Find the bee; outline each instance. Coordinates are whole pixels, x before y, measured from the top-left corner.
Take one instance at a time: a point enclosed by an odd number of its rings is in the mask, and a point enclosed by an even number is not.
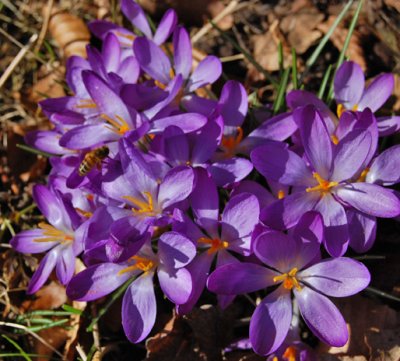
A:
[[[108,156],[109,152],[109,148],[106,146],[102,146],[86,153],[80,165],[79,164],[79,168],[78,172],[80,176],[84,176],[90,172],[96,165],[98,169],[100,169],[102,161]]]

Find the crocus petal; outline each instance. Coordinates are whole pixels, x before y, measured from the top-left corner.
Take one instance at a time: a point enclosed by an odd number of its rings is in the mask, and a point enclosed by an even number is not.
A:
[[[221,92],[218,108],[219,113],[223,116],[225,125],[228,126],[232,126],[236,127],[241,126],[247,113],[248,107],[248,101],[246,91],[242,84],[233,80],[229,80],[231,81],[226,82]]]
[[[271,141],[267,144],[253,150],[251,154],[251,159],[256,169],[266,178],[286,185],[303,186],[307,187],[316,183],[310,171],[307,167],[303,159],[295,153],[289,150],[281,143]]]
[[[184,267],[192,261],[196,254],[196,246],[190,239],[183,235],[177,232],[167,232],[162,234],[159,240],[158,245],[158,255],[161,262],[167,269],[176,269]]]
[[[286,229],[295,225],[303,214],[308,211],[313,210],[319,198],[318,192],[296,192],[279,200],[262,210],[260,217],[260,220],[269,226],[275,229]]]
[[[103,62],[107,72],[116,72],[120,64],[121,48],[118,39],[114,34],[110,32],[106,36],[103,43],[102,54]]]
[[[311,210],[303,215],[295,227],[292,235],[298,242],[300,246],[295,263],[298,269],[304,268],[308,264],[319,256],[320,245],[324,239],[324,225],[322,217],[320,213]]]
[[[121,9],[124,15],[130,20],[132,24],[136,27],[144,34],[149,38],[153,36],[148,22],[146,16],[144,12],[139,4],[132,0],[122,0],[121,5]]]
[[[355,63],[350,61],[346,61],[340,66],[335,75],[334,85],[335,98],[338,104],[343,104],[346,109],[351,109],[353,106],[358,104],[362,96],[364,89],[365,80],[363,71],[359,65]]]
[[[237,185],[232,192],[231,197],[238,194],[243,193],[250,193],[256,196],[260,206],[260,210],[271,204],[277,199],[271,194],[268,190],[258,183],[254,181],[248,180],[244,180]]]
[[[119,76],[123,79],[124,83],[136,83],[139,77],[140,73],[140,66],[138,62],[134,56],[129,56],[123,60],[119,66],[118,73]]]
[[[33,230],[28,230],[20,232],[11,239],[10,243],[13,248],[19,252],[24,253],[32,253],[32,254],[44,252],[54,247],[59,242],[39,242],[34,240],[36,239],[48,237],[48,236],[43,235],[43,230],[39,229],[31,229]]]
[[[298,244],[295,239],[281,232],[271,230],[260,234],[255,240],[253,244],[253,250],[255,254],[263,263],[276,269],[283,273],[288,272],[293,268],[294,261],[297,256]]]
[[[224,249],[217,251],[217,259],[215,268],[217,269],[225,265],[239,263],[239,260],[235,257],[229,252]],[[227,308],[234,300],[236,296],[237,295],[228,295],[219,294],[217,297],[219,307],[223,310]],[[249,251],[250,249],[250,243],[249,241],[247,248],[247,255],[251,253]],[[233,250],[230,246],[228,249]],[[237,252],[240,253],[242,252]]]
[[[157,273],[161,288],[169,300],[178,305],[183,304],[187,302],[191,294],[192,290],[192,280],[190,272],[186,268],[176,269],[169,269],[163,266],[158,268]]]
[[[341,187],[337,187],[335,194],[344,202],[350,205],[360,211],[373,216],[385,218],[390,218],[398,216],[400,213],[400,200],[394,193],[378,185],[366,183],[352,183]]]
[[[243,237],[249,235],[253,230],[255,226],[259,221],[259,214],[260,210],[258,201],[256,197],[249,193],[241,193],[231,198],[226,205],[222,215],[221,224],[222,222],[222,228],[221,235],[222,239],[229,242]]]
[[[217,232],[219,211],[219,201],[217,189],[215,182],[210,176],[205,169],[199,168],[196,171],[197,178],[196,187],[191,196],[191,205],[197,222],[210,233],[210,236],[217,236]],[[207,190],[207,197],[204,196],[204,191]]]
[[[382,138],[382,136],[387,136],[399,131],[400,129],[400,116],[389,116],[385,117],[378,117],[378,124],[379,134]]]
[[[359,109],[362,110],[367,107],[371,109],[372,112],[376,112],[387,100],[393,92],[394,84],[394,76],[391,74],[382,74],[374,79],[368,87],[366,88],[358,105]]]
[[[368,251],[373,245],[376,238],[377,221],[376,217],[370,216],[366,214],[358,212],[354,210],[346,210],[349,225],[350,245],[351,248],[358,253],[364,253]]]
[[[152,126],[150,133],[162,133],[167,127],[172,125],[178,127],[183,130],[184,133],[189,133],[197,130],[204,126],[207,122],[207,118],[201,114],[193,113],[183,113],[185,114],[180,114],[166,117],[154,120],[151,122]]]
[[[54,227],[59,228],[63,227],[64,223],[64,218],[65,216],[61,202],[56,196],[56,195],[49,190],[46,186],[42,185],[35,185],[33,189],[32,194],[34,200],[41,212],[44,216]]]
[[[151,108],[161,101],[168,97],[168,93],[160,88],[155,86],[151,87],[140,84],[125,84],[121,89],[120,95],[123,100],[130,106],[139,111]]]
[[[335,122],[336,118],[327,105],[313,93],[303,90],[292,90],[287,94],[286,98],[287,106],[293,110],[299,107],[302,107],[310,104],[315,106],[324,120],[326,127],[331,135],[334,131],[336,126]]]
[[[208,162],[215,152],[219,144],[222,133],[223,126],[222,121],[222,117],[219,117],[215,120],[209,120],[206,125],[201,128],[195,135],[191,137],[190,141],[192,149],[192,153],[191,160],[193,165],[202,164]]]
[[[225,187],[229,185],[240,181],[246,177],[253,170],[253,166],[251,162],[246,159],[242,158],[235,158],[237,157],[226,160],[216,162],[209,166],[208,170],[219,187]]]
[[[195,175],[193,169],[189,167],[184,166],[180,166],[170,170],[160,185],[158,199],[159,203],[164,209],[172,205],[184,200],[188,198],[192,191],[195,185]]]
[[[60,145],[67,148],[72,149],[78,150],[88,148],[93,148],[101,145],[105,143],[117,140],[121,137],[110,130],[106,125],[102,124],[95,124],[91,125],[85,125],[73,128],[63,135],[60,140]]]
[[[91,301],[109,294],[115,290],[129,279],[140,271],[122,272],[129,266],[126,264],[102,263],[87,268],[73,277],[69,283],[67,289],[67,295],[72,299],[82,301]]]
[[[317,292],[307,287],[303,287],[299,292],[294,288],[294,293],[299,306],[300,311],[306,324],[317,337],[324,342],[332,346],[339,347],[345,345],[348,339],[348,332],[346,324],[342,316],[336,307],[328,298]]]
[[[337,297],[345,297],[353,295],[359,292],[367,287],[370,281],[370,275],[368,270],[362,263],[352,259],[344,257],[338,257],[340,258],[326,259],[300,272],[298,277],[300,278],[314,289],[328,296]]]
[[[82,77],[86,87],[91,97],[101,112],[113,118],[118,116],[125,120],[126,122],[130,123],[132,122],[131,118],[136,116],[133,110],[129,111],[127,107],[118,94],[102,79],[98,75],[91,71],[86,70],[82,72]]]
[[[339,182],[349,179],[355,174],[358,173],[363,166],[364,162],[368,155],[371,144],[372,138],[369,132],[360,130],[354,130],[342,139],[336,147],[334,156],[332,173],[330,179],[334,181]]]
[[[174,66],[176,74],[181,74],[185,80],[188,78],[191,70],[192,64],[192,48],[190,39],[189,35],[187,31],[184,27],[178,27],[175,31],[173,36],[174,58]]]
[[[274,277],[280,274],[260,265],[244,262],[246,263],[232,263],[219,267],[208,277],[207,288],[214,293],[228,295],[235,295],[253,292],[270,286],[274,284],[273,279]]]
[[[296,109],[293,115],[294,119],[298,125],[303,147],[307,158],[316,172],[324,179],[327,179],[330,173],[330,169],[332,164],[332,143],[325,124],[323,120],[316,110],[314,106],[310,105],[305,107]]]
[[[247,154],[256,147],[263,145],[266,141],[270,140],[283,141],[293,134],[297,129],[297,125],[293,118],[292,113],[283,113],[266,120],[257,128],[253,131],[242,141],[240,145],[240,149],[246,154]]]
[[[181,305],[178,305],[177,310],[180,315],[185,314],[191,311],[194,306],[197,302],[201,295],[205,286],[208,275],[214,256],[207,253],[209,252],[203,252],[195,257],[195,258],[187,267],[187,269],[190,273],[192,277],[192,282],[193,286],[191,294],[187,302]]]
[[[158,81],[164,84],[168,84],[170,80],[170,72],[171,66],[170,62],[168,58],[165,54],[155,43],[150,40],[143,37],[138,37],[140,38],[135,39],[133,47],[134,53],[142,69],[147,73],[153,78]]]
[[[189,159],[189,145],[188,140],[186,136],[180,128],[173,126],[169,126],[164,132],[163,136],[164,140],[164,148],[165,154],[169,161],[173,164],[185,164]]]
[[[59,254],[60,250],[58,246],[49,251],[41,261],[37,269],[30,280],[29,285],[27,291],[28,294],[33,294],[39,290],[42,287],[49,277],[55,266],[59,258]]]
[[[177,22],[177,17],[176,13],[173,9],[169,9],[164,15],[160,22],[156,31],[154,35],[153,40],[157,45],[159,45],[163,44],[174,30],[176,26]]]
[[[60,250],[60,255],[56,265],[56,273],[59,280],[63,285],[67,285],[71,279],[74,273],[75,269],[75,256],[73,250],[71,246],[67,246]]]
[[[197,67],[193,72],[189,80],[188,87],[188,91],[192,92],[197,89],[206,85],[214,83],[220,76],[222,72],[222,66],[220,61],[217,57],[213,56],[208,56],[199,63]]]
[[[122,323],[125,334],[130,341],[136,343],[142,341],[150,332],[155,322],[157,310],[156,309],[156,301],[153,283],[153,273],[147,273],[136,279],[128,288],[123,298],[122,307]]]
[[[315,206],[315,210],[321,213],[323,217],[325,228],[324,233],[325,243],[325,247],[329,254],[334,257],[338,257],[344,254],[347,249],[349,238],[347,217],[343,206],[330,194],[325,194]]]
[[[275,351],[283,342],[289,330],[292,317],[292,306],[290,293],[282,287],[280,287],[263,299],[256,309],[252,316],[250,323],[250,338],[252,346],[256,353],[265,356]]]
[[[57,155],[61,155],[69,153],[71,151],[59,145],[59,138],[60,134],[54,131],[49,131],[33,131],[28,133],[25,137],[25,142],[30,145],[42,151]]]
[[[387,149],[374,159],[367,174],[365,181],[368,183],[372,183],[386,186],[394,184],[400,182],[400,145],[396,145]]]
[[[94,20],[90,22],[89,22],[88,26],[90,30],[90,32],[100,39],[103,39],[108,32],[112,30],[120,28],[119,27],[119,26],[111,22],[104,20]]]

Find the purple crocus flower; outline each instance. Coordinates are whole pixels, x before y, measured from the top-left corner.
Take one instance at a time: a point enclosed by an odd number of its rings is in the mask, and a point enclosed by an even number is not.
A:
[[[389,73],[382,74],[378,76],[365,88],[365,79],[363,71],[359,65],[351,61],[346,61],[340,66],[335,75],[334,86],[335,97],[338,104],[337,111],[339,118],[345,110],[362,111],[368,107],[373,112],[379,110],[388,99],[392,93],[394,88],[394,76]],[[381,136],[386,136],[398,131],[400,128],[400,116],[386,116],[377,118],[379,131]]]
[[[217,257],[216,264],[217,268],[224,264],[239,262],[229,251],[246,256],[251,254],[250,246],[251,236],[254,229],[259,220],[259,205],[256,197],[248,193],[241,193],[230,199],[225,206],[220,220],[219,215],[219,202],[217,189],[215,183],[205,169],[198,168],[196,188],[191,197],[191,204],[195,217],[194,222],[181,211],[176,210],[174,214],[173,230],[188,237],[202,252],[198,254],[188,267],[193,279],[193,289],[189,299],[186,303],[178,307],[178,311],[183,314],[189,312],[198,300],[205,286],[206,280],[213,261]],[[221,307],[225,307],[232,301],[234,297],[222,297],[218,299]]]
[[[320,260],[319,248],[323,232],[323,227],[320,215],[314,212],[305,214],[299,221],[291,236],[277,231],[268,231],[258,236],[254,243],[253,248],[255,255],[267,266],[251,263],[234,263],[220,267],[211,274],[208,280],[208,289],[219,294],[232,295],[253,292],[270,286],[279,285],[279,287],[265,297],[257,307],[251,319],[250,326],[250,340],[255,351],[261,355],[267,355],[277,350],[285,339],[292,321],[292,293],[294,296],[302,316],[307,325],[318,338],[332,346],[342,346],[347,342],[348,333],[345,321],[339,311],[326,296],[339,297],[344,297],[352,295],[364,289],[370,283],[370,275],[366,267],[359,262],[348,258],[340,258]]]
[[[30,230],[23,231],[13,237],[10,243],[17,251],[24,253],[38,253],[47,252],[34,274],[29,284],[27,292],[32,294],[39,290],[47,280],[54,268],[56,268],[57,277],[63,285],[67,284],[73,276],[75,269],[75,258],[83,251],[82,234],[85,225],[79,227],[83,221],[69,202],[62,198],[61,194],[57,192],[54,193],[46,187],[42,185],[36,185],[33,190],[33,197],[38,207],[48,222],[40,222],[37,228]]]
[[[132,342],[139,342],[148,336],[155,322],[157,312],[156,301],[153,284],[153,279],[156,272],[162,290],[169,300],[177,304],[185,303],[189,297],[192,289],[191,275],[184,267],[191,262],[196,253],[195,245],[187,238],[174,232],[163,233],[158,242],[158,254],[153,253],[150,243],[146,243],[138,253],[130,257],[126,262],[118,263],[103,263],[89,267],[75,276],[70,282],[67,289],[67,293],[70,298],[82,301],[91,301],[109,294],[129,280],[134,280],[129,286],[124,294],[122,306],[122,324],[127,338]]]
[[[304,157],[302,158],[282,144],[275,142],[256,148],[250,156],[256,169],[268,179],[294,187],[293,193],[274,203],[263,212],[261,220],[274,229],[283,229],[292,227],[304,212],[311,210],[319,211],[323,216],[325,227],[325,247],[332,256],[341,256],[346,251],[349,239],[348,221],[346,215],[345,207],[357,210],[368,215],[387,218],[396,217],[400,212],[400,200],[390,191],[376,184],[361,182],[354,182],[352,177],[364,168],[366,159],[372,157],[371,150],[371,145],[373,141],[371,133],[367,130],[357,129],[349,133],[336,145],[332,142],[328,131],[322,118],[312,105],[294,111],[294,116],[299,128],[301,140],[304,147]]]

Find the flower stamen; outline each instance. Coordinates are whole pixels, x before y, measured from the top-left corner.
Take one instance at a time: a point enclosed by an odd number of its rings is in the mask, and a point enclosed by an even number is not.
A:
[[[235,135],[224,135],[221,141],[221,144],[224,151],[227,157],[232,157],[235,153],[236,147],[239,145],[243,138],[243,131],[241,127],[237,127],[237,131]]]
[[[273,278],[273,282],[283,282],[283,284],[284,288],[290,290],[294,287],[298,290],[301,290],[301,287],[296,277],[298,270],[297,268],[293,268],[290,272],[282,274],[283,275],[276,276]]]
[[[130,130],[130,128],[128,124],[123,118],[118,115],[115,116],[116,120],[112,118],[105,114],[101,114],[100,117],[108,122],[111,126],[111,127],[106,126],[106,128],[120,135],[124,135],[126,132]]]
[[[133,213],[136,215],[146,215],[150,216],[155,214],[153,198],[151,194],[152,193],[145,191],[147,192],[143,192],[143,193],[147,199],[147,202],[132,196],[123,196],[122,198],[126,199],[127,200],[137,207],[138,208],[132,208]]]
[[[213,254],[219,251],[220,250],[228,248],[229,244],[228,242],[224,241],[221,240],[217,238],[213,239],[205,237],[202,237],[198,239],[198,243],[207,244],[211,246],[208,250],[207,253],[209,254]]]
[[[55,242],[57,241],[61,243],[65,243],[70,242],[74,240],[74,236],[68,235],[65,232],[58,229],[44,222],[40,222],[37,226],[43,230],[43,235],[47,237],[42,237],[34,239],[32,240],[35,242]]]
[[[140,270],[146,273],[153,269],[156,265],[156,263],[152,260],[148,258],[139,256],[134,256],[129,259],[136,261],[135,262],[134,264],[123,269],[118,272],[118,275],[124,274],[124,273],[136,270]]]
[[[334,187],[338,185],[338,182],[330,182],[326,180],[323,179],[317,172],[313,172],[313,178],[316,179],[319,184],[319,185],[312,187],[310,187],[306,188],[306,192],[318,191],[324,194],[328,193],[332,187]]]

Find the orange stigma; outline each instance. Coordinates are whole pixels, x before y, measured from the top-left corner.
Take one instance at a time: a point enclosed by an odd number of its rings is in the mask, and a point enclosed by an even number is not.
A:
[[[222,147],[227,157],[232,157],[235,153],[236,147],[239,145],[243,138],[243,131],[241,127],[237,127],[237,130],[236,135],[224,135],[221,142]]]
[[[141,215],[152,216],[156,214],[155,210],[154,209],[154,205],[153,198],[150,192],[143,192],[144,196],[147,198],[147,202],[132,196],[123,196],[123,198],[127,200],[137,207],[138,208],[132,208],[133,213],[136,215]]]
[[[156,263],[152,260],[148,258],[139,256],[134,256],[129,259],[135,261],[135,263],[134,264],[123,269],[118,272],[118,275],[124,274],[124,273],[136,270],[140,270],[146,273],[153,269],[156,265]]]
[[[306,192],[318,191],[322,193],[323,195],[329,192],[331,188],[339,184],[337,183],[339,182],[330,182],[326,180],[323,179],[317,172],[313,172],[313,176],[315,180],[320,184],[314,187],[310,187],[306,188]]]
[[[283,359],[284,358],[288,361],[296,361],[297,351],[296,347],[292,346],[289,346],[285,351],[283,355]]]
[[[44,222],[40,222],[37,227],[41,228],[44,232],[43,233],[44,237],[37,238],[32,241],[37,242],[56,242],[65,243],[70,242],[74,240],[74,237],[65,233],[65,232],[58,229]]]
[[[218,239],[219,238],[213,239],[205,237],[202,237],[198,239],[198,243],[207,244],[208,244],[211,246],[208,250],[207,253],[209,254],[213,254],[217,252],[222,249],[226,249],[229,245],[228,242],[224,241],[220,241],[222,240]]]
[[[281,275],[273,277],[273,282],[282,282],[283,280],[283,285],[285,289],[290,290],[294,287],[298,290],[301,290],[301,287],[296,277],[298,270],[297,268],[293,268],[289,273],[285,273]]]
[[[112,127],[106,126],[106,128],[120,135],[124,135],[126,132],[130,130],[130,128],[127,122],[121,117],[117,115],[115,117],[117,120],[114,119],[105,114],[101,114],[100,117],[108,122],[111,126]]]

